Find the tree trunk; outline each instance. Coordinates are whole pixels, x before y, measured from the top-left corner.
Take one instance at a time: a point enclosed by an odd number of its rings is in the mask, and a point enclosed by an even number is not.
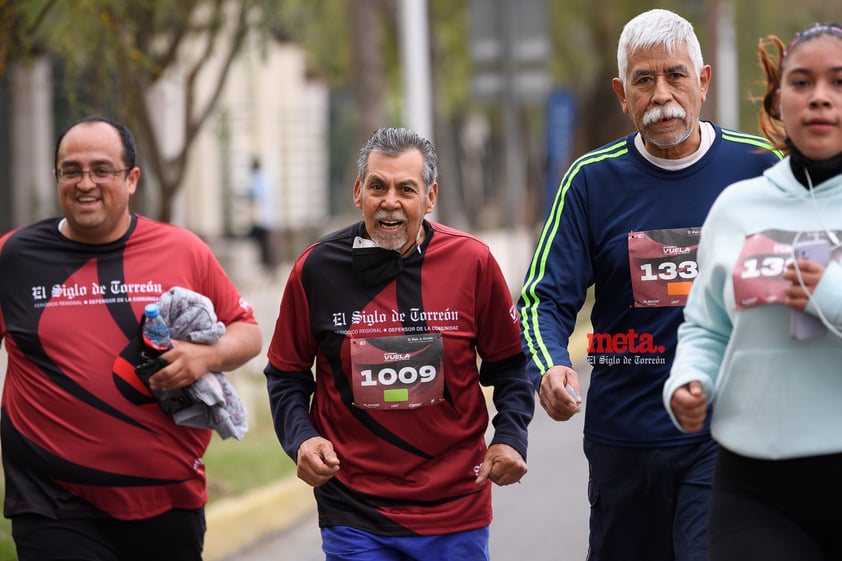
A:
[[[347,3],[351,28],[352,68],[352,87],[358,111],[358,118],[356,128],[356,145],[361,146],[377,128],[383,127],[386,121],[384,96],[385,86],[383,65],[381,27],[377,17],[374,0],[349,0]]]

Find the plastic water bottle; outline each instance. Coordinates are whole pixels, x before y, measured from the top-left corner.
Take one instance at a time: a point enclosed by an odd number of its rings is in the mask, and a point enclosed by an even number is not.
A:
[[[164,320],[160,315],[160,311],[157,304],[153,303],[145,306],[145,318],[142,328],[143,342],[146,349],[149,354],[156,356],[161,354],[172,348],[170,333],[168,326]]]
[[[168,414],[172,414],[192,405],[193,401],[183,387],[173,390],[151,389],[149,379],[159,370],[167,366],[167,360],[160,355],[172,348],[170,331],[167,324],[160,315],[160,311],[156,303],[145,305],[145,317],[141,325],[143,347],[142,356],[145,362],[135,367],[136,373],[150,390],[151,394],[159,403],[162,409]]]

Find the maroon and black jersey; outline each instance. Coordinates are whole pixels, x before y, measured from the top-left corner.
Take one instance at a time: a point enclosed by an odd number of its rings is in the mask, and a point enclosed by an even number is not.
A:
[[[527,427],[533,413],[534,393],[525,373],[516,314],[506,282],[487,246],[473,236],[425,221],[426,238],[419,248],[404,258],[395,277],[371,284],[352,270],[354,238],[365,235],[362,222],[325,237],[305,251],[296,262],[286,286],[268,356],[267,376],[272,409],[280,442],[293,460],[302,441],[319,434],[332,442],[342,464],[334,479],[315,489],[320,526],[345,525],[384,535],[442,534],[487,526],[491,520],[491,485],[477,486],[474,481],[486,451],[485,433],[488,423],[488,407],[480,384],[494,386],[495,417],[493,443],[508,443],[526,457]],[[315,360],[315,383],[311,369]]]
[[[213,303],[219,320],[226,324],[238,321],[254,322],[253,312],[240,296],[206,244],[187,230],[133,215],[130,231],[118,241],[97,246],[75,242],[59,234],[58,219],[49,219],[0,237],[0,339],[4,339],[9,360],[3,391],[0,433],[6,488],[4,514],[38,513],[55,518],[108,516],[126,520],[150,518],[173,508],[198,509],[206,503],[205,475],[202,460],[212,431],[179,426],[159,407],[132,369],[139,361],[138,324],[146,303],[154,302],[171,286],[181,286],[206,295]]]

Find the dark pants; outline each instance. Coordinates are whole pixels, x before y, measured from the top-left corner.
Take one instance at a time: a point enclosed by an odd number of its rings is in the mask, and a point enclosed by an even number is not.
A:
[[[589,463],[590,535],[588,561],[707,561],[706,532],[711,487],[718,445],[712,439],[698,444],[671,447],[645,448],[611,446],[594,443],[586,439],[583,446]]]
[[[278,258],[278,252],[277,243],[274,231],[258,225],[253,225],[251,230],[250,235],[257,243],[259,248],[261,264],[268,267],[273,267],[277,264]]]
[[[842,454],[772,461],[747,458],[722,449],[716,468],[712,498],[709,531],[711,561],[837,561],[842,559],[842,531],[839,510],[842,499]]]
[[[19,515],[12,517],[12,533],[20,561],[201,561],[205,530],[204,509],[194,510],[173,510],[153,518],[139,521],[121,521],[113,519],[75,519],[55,520],[39,515],[31,514]]]

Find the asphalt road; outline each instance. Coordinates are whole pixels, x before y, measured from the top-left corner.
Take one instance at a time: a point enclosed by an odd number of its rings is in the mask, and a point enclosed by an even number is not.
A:
[[[491,558],[495,561],[585,561],[587,550],[588,518],[587,487],[587,466],[581,447],[583,412],[566,423],[553,422],[537,404],[536,414],[530,426],[530,442],[528,454],[529,471],[520,484],[493,488],[494,518],[491,529]],[[324,561],[315,512],[310,512],[292,526],[248,547],[224,561]],[[583,387],[587,381],[586,370],[581,368]]]

